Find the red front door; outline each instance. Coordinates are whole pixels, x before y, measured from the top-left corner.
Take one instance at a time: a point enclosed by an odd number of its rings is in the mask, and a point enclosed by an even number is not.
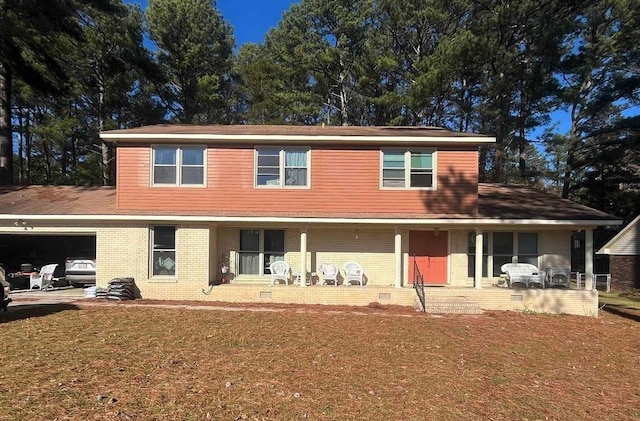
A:
[[[444,231],[410,231],[409,236],[409,282],[412,283],[414,278],[414,263],[418,267],[424,278],[425,284],[436,285],[443,285],[447,283],[448,243],[448,232]]]

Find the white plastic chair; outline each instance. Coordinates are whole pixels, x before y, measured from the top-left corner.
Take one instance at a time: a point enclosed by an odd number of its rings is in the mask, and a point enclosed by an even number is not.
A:
[[[363,287],[363,269],[358,263],[354,262],[349,262],[344,265],[345,277],[345,286],[349,286],[351,282],[358,282]]]
[[[290,272],[290,268],[289,264],[283,261],[276,261],[271,263],[269,267],[271,274],[271,279],[270,286],[272,286],[279,280],[283,280],[287,286],[289,282]]]
[[[33,289],[35,286],[41,290],[46,290],[52,287],[53,278],[53,274],[58,265],[56,264],[50,264],[42,267],[39,273],[32,273],[30,276],[30,289]]]
[[[328,282],[333,282],[337,287],[338,283],[338,269],[335,265],[331,264],[324,263],[320,265],[319,270],[321,274],[322,278],[321,285],[325,285],[327,281]]]

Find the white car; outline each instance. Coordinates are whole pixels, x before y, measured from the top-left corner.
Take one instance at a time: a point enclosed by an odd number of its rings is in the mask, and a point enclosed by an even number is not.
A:
[[[79,288],[89,285],[95,285],[96,281],[96,266],[95,259],[85,258],[72,258],[70,257],[65,260],[65,280],[74,287]]]

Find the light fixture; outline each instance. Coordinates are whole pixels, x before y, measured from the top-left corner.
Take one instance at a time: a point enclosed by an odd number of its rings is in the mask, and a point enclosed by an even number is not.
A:
[[[25,227],[23,228],[27,229],[27,222],[25,220],[19,219],[14,222],[14,226],[19,227]]]

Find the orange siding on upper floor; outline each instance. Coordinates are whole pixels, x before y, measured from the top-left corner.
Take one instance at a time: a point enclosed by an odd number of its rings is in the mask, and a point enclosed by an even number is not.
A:
[[[288,188],[254,188],[254,148],[209,147],[207,151],[207,166],[206,187],[150,187],[150,151],[148,146],[120,146],[118,150],[117,205],[120,210],[156,210],[189,211],[236,212],[275,215],[280,213],[303,212],[310,216],[314,214],[367,213],[473,213],[477,212],[478,156],[477,150],[456,150],[439,148],[437,152],[436,190],[392,190],[380,188],[380,149],[361,149],[311,148],[311,188],[296,189]]]

